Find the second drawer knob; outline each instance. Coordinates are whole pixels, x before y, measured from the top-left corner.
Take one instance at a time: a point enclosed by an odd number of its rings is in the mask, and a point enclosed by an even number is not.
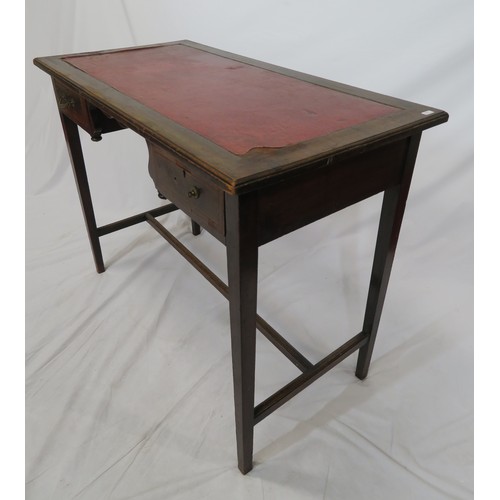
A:
[[[188,197],[191,198],[199,198],[200,194],[200,190],[198,187],[194,186],[193,186],[191,190],[188,193]]]

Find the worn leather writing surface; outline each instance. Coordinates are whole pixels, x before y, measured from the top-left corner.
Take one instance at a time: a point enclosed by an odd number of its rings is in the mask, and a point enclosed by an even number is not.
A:
[[[295,144],[396,112],[397,108],[330,89],[184,45],[169,45],[155,47],[65,58],[67,62],[132,98],[237,155],[242,155],[255,147],[277,148]]]

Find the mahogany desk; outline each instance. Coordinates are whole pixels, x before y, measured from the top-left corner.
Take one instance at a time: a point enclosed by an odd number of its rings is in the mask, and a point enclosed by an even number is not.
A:
[[[422,130],[446,122],[449,116],[443,111],[329,81],[187,41],[93,53],[37,58],[33,63],[51,75],[97,271],[105,271],[99,237],[145,220],[186,258],[229,300],[238,465],[243,474],[252,469],[254,426],[350,354],[359,350],[356,374],[361,380],[367,376]],[[256,313],[258,248],[264,244],[382,191],[384,195],[365,315],[362,331],[316,364],[311,363]],[[103,134],[128,127],[146,139],[149,151],[149,172],[160,195],[173,203],[97,228],[79,136],[78,125],[98,141]],[[227,286],[155,219],[178,208],[193,220],[193,235],[202,227],[227,246],[228,284]],[[257,328],[304,373],[254,407],[255,353]]]

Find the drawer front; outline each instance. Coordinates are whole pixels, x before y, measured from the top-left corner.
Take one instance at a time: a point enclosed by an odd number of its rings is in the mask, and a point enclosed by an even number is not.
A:
[[[201,177],[188,162],[176,157],[174,154],[148,143],[149,153],[149,172],[159,192],[199,224],[217,237],[223,240],[225,232],[224,213],[224,192],[207,179]]]
[[[79,95],[78,91],[75,90],[70,87],[59,82],[54,82],[54,89],[58,107],[60,111],[80,126],[89,133],[93,133],[93,127],[90,115],[87,101]]]

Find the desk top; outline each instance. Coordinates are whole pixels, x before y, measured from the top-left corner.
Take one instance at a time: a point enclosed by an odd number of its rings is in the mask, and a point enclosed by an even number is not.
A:
[[[332,158],[356,150],[388,142],[444,122],[448,117],[445,112],[278,67],[187,41],[150,46],[35,59],[35,64],[53,76],[77,87],[83,96],[125,125],[172,150],[194,163],[230,191],[239,191],[274,177],[278,177],[327,157]]]
[[[330,89],[248,64],[238,62],[200,49],[179,44],[93,55],[63,58],[67,62],[188,129],[197,133],[234,154],[242,155],[254,148],[277,148],[289,146],[396,112],[397,108]]]

